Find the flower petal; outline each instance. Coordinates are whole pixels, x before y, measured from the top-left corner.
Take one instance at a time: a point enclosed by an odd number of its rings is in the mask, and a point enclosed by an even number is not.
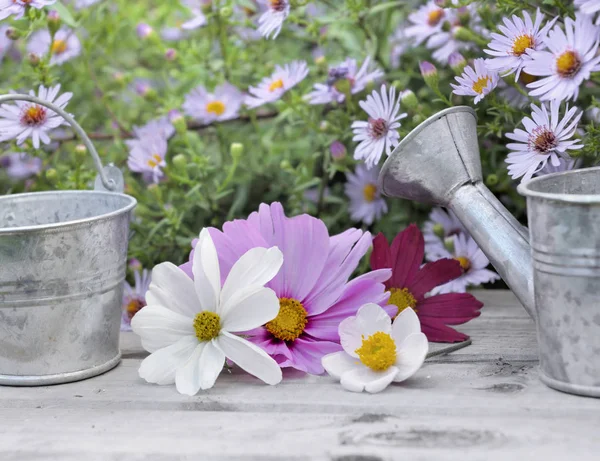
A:
[[[251,294],[255,292],[269,282],[279,271],[283,263],[283,255],[277,247],[267,248],[254,248],[245,253],[234,265],[229,274],[221,292],[221,301],[220,316],[226,317],[229,311]],[[249,328],[254,328],[259,325],[256,325]]]
[[[370,393],[376,393],[385,389],[393,380],[398,370],[395,366],[391,366],[386,370],[382,372],[376,372],[364,366],[350,371],[343,374],[341,378],[341,383],[344,388],[353,392],[361,392],[365,390]]]
[[[391,333],[391,319],[387,312],[377,304],[370,303],[362,306],[358,311],[356,317],[350,317],[341,322],[339,328],[340,342],[346,353],[353,357],[358,357],[356,350],[361,347],[363,340],[371,336],[377,332]]]
[[[200,304],[195,292],[193,281],[180,269],[170,262],[165,262],[154,267],[151,278],[152,282],[146,295],[146,300],[148,305],[158,305],[163,306],[188,317],[193,318],[200,310]]]
[[[388,244],[387,240],[383,233],[379,233],[373,240],[373,249],[372,253],[370,257],[370,261],[371,269],[375,270],[388,268],[392,268],[391,257],[391,251]]]
[[[412,224],[409,227],[397,235],[394,240],[391,247],[391,259],[393,271],[392,277],[390,281],[390,286],[400,288],[405,288],[411,283],[423,260],[424,254],[424,239],[422,234],[416,225]]]
[[[358,367],[362,366],[358,360],[350,356],[344,351],[333,353],[322,357],[322,364],[327,373],[331,376],[339,380],[343,374]]]
[[[272,320],[278,315],[280,307],[279,300],[274,291],[268,288],[261,287],[257,287],[254,292],[248,292],[248,289],[244,290],[246,297],[238,300],[235,304],[229,306],[224,314],[221,315],[221,325],[223,330],[233,332],[240,332],[250,330],[261,326]]]
[[[398,357],[395,365],[398,367],[398,372],[394,378],[394,382],[400,382],[406,380],[418,371],[424,363],[428,350],[428,344],[427,337],[421,332],[412,334],[405,338],[403,342],[398,345]]]
[[[199,361],[208,342],[199,342],[186,362],[176,370],[175,380],[177,391],[182,394],[193,396],[200,390],[200,372]]]
[[[396,344],[399,345],[410,335],[421,332],[420,322],[417,315],[414,310],[410,308],[406,308],[397,316],[392,325],[392,336]]]
[[[413,296],[420,302],[429,291],[438,286],[444,284],[461,276],[462,270],[459,262],[453,259],[440,259],[440,260],[428,263],[418,270],[410,284],[407,287]]]
[[[194,257],[192,264],[195,290],[202,310],[216,312],[220,296],[221,284],[219,262],[216,248],[209,233],[208,229],[204,228],[200,233],[199,240],[195,248]]]
[[[143,360],[139,369],[139,376],[148,382],[161,385],[172,384],[175,382],[175,375],[177,369],[187,362],[196,347],[199,343],[195,336],[185,336],[175,343],[171,345],[156,351]]]
[[[281,369],[277,363],[265,351],[248,341],[223,330],[220,335],[215,339],[215,345],[224,353],[227,358],[231,360],[244,370],[254,376],[271,385],[278,384],[282,379],[282,374]]]
[[[149,352],[153,352],[178,342],[182,337],[186,336],[195,335],[192,321],[186,317],[162,306],[148,305],[136,313],[131,322],[132,330],[141,337],[143,347]]]

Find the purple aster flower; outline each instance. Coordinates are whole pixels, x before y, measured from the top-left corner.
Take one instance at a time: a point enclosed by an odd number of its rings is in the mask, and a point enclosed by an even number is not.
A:
[[[46,131],[54,129],[65,123],[64,119],[53,111],[43,106],[33,103],[22,101],[15,101],[15,104],[1,104],[0,109],[0,141],[15,139],[19,146],[30,136],[36,150],[40,145],[40,141],[45,144],[50,144],[50,139]],[[65,93],[59,96],[60,84],[48,89],[42,85],[38,91],[38,98],[54,104],[64,109],[72,97],[72,93]],[[29,94],[35,97],[35,92],[31,90]]]
[[[151,282],[151,275],[145,268],[143,271],[137,270],[134,271],[134,280],[135,282],[133,288],[126,280],[124,283],[124,290],[122,306],[123,306],[121,322],[121,331],[131,331],[131,321],[135,314],[147,305],[145,297]]]
[[[187,94],[182,108],[187,115],[204,124],[209,124],[218,121],[223,121],[238,118],[241,107],[244,100],[244,94],[237,88],[229,83],[225,82],[215,88],[214,93],[208,93],[204,86],[200,85]]]
[[[280,202],[269,205],[262,204],[257,212],[251,214],[247,220],[237,220],[225,223],[222,231],[212,228],[210,233],[218,252],[222,278],[226,277],[235,262],[251,248],[277,246],[284,254],[284,263],[278,274],[266,286],[274,290],[279,299],[280,309],[277,317],[263,326],[246,333],[249,340],[260,346],[276,360],[281,367],[291,367],[313,374],[320,374],[324,372],[321,359],[324,355],[342,350],[337,327],[343,319],[356,314],[359,307],[366,303],[377,303],[386,309],[390,315],[397,312],[395,306],[387,306],[389,295],[385,290],[383,282],[390,277],[390,269],[374,271],[348,281],[363,256],[367,253],[372,243],[371,233],[352,228],[331,238],[323,221],[308,215],[301,215],[291,218],[286,217]],[[191,264],[187,263],[181,267],[191,277]]]
[[[144,39],[148,38],[153,32],[153,28],[149,25],[145,23],[139,23],[136,28],[136,32],[139,38]]]
[[[143,138],[126,141],[130,151],[127,163],[131,171],[143,174],[144,181],[149,182],[158,183],[164,175],[162,170],[166,165],[165,159],[168,147],[166,137],[157,132],[153,134],[146,134]]]
[[[53,40],[48,29],[39,30],[32,35],[27,45],[27,51],[38,56],[43,56],[47,54],[50,49],[51,56],[50,65],[60,65],[80,55],[82,47],[80,42],[73,30],[66,28],[62,28],[56,32]]]
[[[40,9],[46,6],[54,4],[57,0],[0,0],[0,20],[3,20],[12,15],[16,19],[22,18],[25,12],[27,7]]]
[[[7,174],[10,178],[19,181],[26,179],[39,173],[42,169],[42,159],[37,157],[33,157],[23,153],[10,153],[0,157],[0,165],[4,167]]]

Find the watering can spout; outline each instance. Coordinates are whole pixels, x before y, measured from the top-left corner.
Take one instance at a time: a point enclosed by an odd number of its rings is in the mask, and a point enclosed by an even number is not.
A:
[[[384,164],[379,178],[380,188],[387,195],[445,207],[453,211],[521,302],[531,317],[535,318],[532,260],[527,229],[518,222],[483,183],[476,127],[477,123],[475,112],[470,107],[454,107],[440,112],[425,121],[404,138]]]

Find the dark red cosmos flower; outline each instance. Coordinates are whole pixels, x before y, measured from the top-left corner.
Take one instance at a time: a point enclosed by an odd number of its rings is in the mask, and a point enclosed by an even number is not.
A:
[[[469,293],[450,293],[424,297],[432,289],[459,277],[462,273],[460,263],[453,259],[443,259],[422,265],[424,254],[424,238],[417,226],[413,224],[395,237],[390,248],[384,235],[380,233],[375,237],[370,261],[372,270],[392,268],[392,276],[386,283],[386,288],[391,294],[388,302],[398,307],[398,313],[408,307],[413,308],[420,319],[422,331],[431,342],[457,342],[467,340],[468,336],[447,326],[463,324],[480,315],[480,309],[484,305]]]

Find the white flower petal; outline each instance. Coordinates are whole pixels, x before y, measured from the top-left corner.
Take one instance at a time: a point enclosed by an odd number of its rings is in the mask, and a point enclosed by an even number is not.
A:
[[[336,379],[340,379],[344,373],[357,368],[364,367],[361,362],[347,354],[344,350],[323,356],[322,360],[322,364],[327,373]]]
[[[195,290],[200,302],[202,310],[216,312],[220,296],[221,283],[220,278],[220,270],[217,252],[214,244],[207,229],[205,227],[200,233],[199,240],[195,248],[194,258],[192,262],[192,268],[194,279]]]
[[[396,344],[400,345],[406,338],[412,334],[421,332],[420,322],[416,314],[412,308],[405,309],[397,316],[392,325],[392,336]]]
[[[419,370],[418,369],[423,365],[428,351],[428,342],[426,336],[422,333],[414,333],[406,338],[398,347],[396,366],[398,368],[398,372],[393,381],[399,382],[407,379]]]
[[[188,318],[164,307],[155,305],[148,305],[135,314],[131,322],[132,330],[141,337],[143,347],[151,353],[175,343],[185,336],[195,335],[192,321]]]
[[[246,340],[222,330],[218,338],[215,339],[215,344],[226,356],[240,367],[250,374],[260,379],[266,383],[272,385],[278,384],[282,379],[282,374],[281,369],[275,360],[268,355],[265,351],[256,345]]]
[[[365,390],[370,393],[376,393],[381,391],[387,387],[393,380],[398,370],[395,366],[391,366],[387,370],[380,372],[376,372],[366,367],[355,369],[344,373],[341,378],[341,383],[344,388],[353,392],[361,392]]]
[[[176,370],[175,380],[177,391],[182,394],[192,396],[198,392],[201,386],[201,376],[200,359],[204,351],[209,343],[205,342],[199,342],[186,362]]]
[[[258,287],[251,293],[245,290],[247,295],[244,299],[240,299],[237,303],[229,307],[225,313],[221,315],[221,325],[223,330],[233,332],[247,331],[258,327],[272,320],[278,315],[280,307],[278,298],[272,289],[262,287]]]
[[[150,355],[142,361],[139,370],[139,376],[148,382],[161,385],[172,384],[175,382],[175,378],[176,370],[184,364],[190,357],[198,344],[198,339],[194,336],[187,336],[182,338],[174,344],[158,350]]]
[[[192,318],[200,311],[200,304],[195,292],[193,281],[180,269],[169,261],[155,266],[152,272],[152,282],[146,296],[147,304],[150,305],[154,304],[164,306],[178,313],[186,316]]]

